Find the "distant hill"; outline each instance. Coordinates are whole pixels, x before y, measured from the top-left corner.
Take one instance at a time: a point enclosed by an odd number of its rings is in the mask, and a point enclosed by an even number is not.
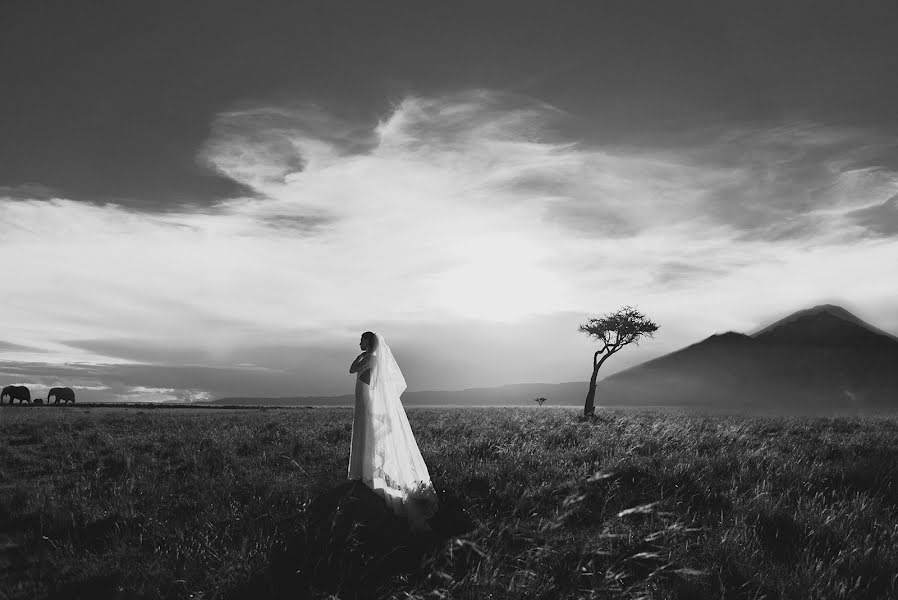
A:
[[[541,396],[549,399],[549,404],[574,405],[583,403],[588,385],[587,381],[556,384],[535,383],[531,384],[515,384],[497,387],[481,388],[473,388],[457,391],[427,391],[407,392],[402,395],[402,403],[406,406],[473,406],[535,405],[533,399]],[[302,405],[325,406],[348,406],[354,403],[354,395],[265,398],[237,397],[217,399],[213,404],[226,405],[259,405],[282,406]]]
[[[697,343],[602,379],[597,385],[596,406],[677,406],[731,410],[756,409],[813,412],[898,409],[898,338],[871,325],[839,306],[821,305],[796,312],[750,335],[731,331],[711,336]],[[518,384],[489,388],[475,388],[459,391],[424,391],[403,393],[403,405],[410,406],[533,405],[532,399],[541,396],[548,398],[550,405],[583,405],[588,383],[584,381],[555,384]],[[351,394],[331,397],[223,398],[213,404],[287,406],[298,405],[351,406],[355,400]]]
[[[832,305],[821,305],[794,313],[751,335],[731,332],[712,336],[698,343],[616,374],[601,381],[597,393],[602,404],[704,406],[718,408],[758,408],[809,411],[852,410],[898,408],[898,339],[866,323],[843,308]]]

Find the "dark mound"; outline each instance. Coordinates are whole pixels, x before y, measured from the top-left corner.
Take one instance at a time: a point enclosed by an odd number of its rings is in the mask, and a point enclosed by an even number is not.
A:
[[[274,552],[267,572],[256,576],[245,589],[237,591],[232,597],[252,597],[256,600],[268,598],[306,598],[316,593],[333,594],[345,599],[375,598],[383,595],[392,578],[403,573],[414,573],[424,568],[427,558],[448,539],[474,529],[474,523],[453,494],[437,489],[441,508],[429,522],[432,531],[425,533],[411,533],[405,519],[394,515],[382,498],[361,482],[346,482],[317,497],[309,506],[307,517],[284,546]]]

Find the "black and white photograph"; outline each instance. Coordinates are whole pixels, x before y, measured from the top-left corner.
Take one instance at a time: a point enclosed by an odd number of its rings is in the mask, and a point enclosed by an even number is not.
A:
[[[0,600],[893,600],[898,597],[898,3],[894,0],[449,0],[0,0]]]

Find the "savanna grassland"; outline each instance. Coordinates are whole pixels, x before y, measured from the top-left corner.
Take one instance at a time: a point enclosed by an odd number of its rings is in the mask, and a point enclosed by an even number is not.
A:
[[[898,417],[828,418],[708,416],[601,409],[599,420],[582,422],[574,411],[547,406],[516,409],[411,409],[408,416],[437,488],[455,492],[477,528],[441,544],[416,571],[391,578],[376,595],[397,598],[898,598]],[[0,597],[231,598],[245,596],[289,538],[303,535],[310,500],[345,481],[353,413],[347,409],[159,410],[65,407],[0,408]]]

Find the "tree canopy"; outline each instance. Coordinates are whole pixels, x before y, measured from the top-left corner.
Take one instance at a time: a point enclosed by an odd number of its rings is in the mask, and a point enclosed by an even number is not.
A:
[[[628,305],[616,311],[599,318],[590,318],[586,324],[579,325],[579,331],[588,335],[603,343],[603,348],[598,352],[612,354],[624,346],[633,343],[637,344],[642,336],[652,336],[660,327],[635,308]]]

